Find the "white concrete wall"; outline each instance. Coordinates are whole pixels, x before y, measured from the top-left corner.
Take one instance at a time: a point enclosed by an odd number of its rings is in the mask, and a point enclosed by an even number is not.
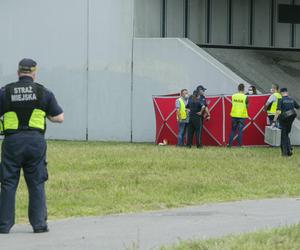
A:
[[[23,2],[16,0],[0,1],[0,84],[15,81],[18,61],[24,57],[30,57],[38,61],[38,77],[37,81],[42,83],[54,92],[65,113],[65,123],[59,126],[48,123],[47,137],[58,139],[86,139],[87,132],[90,140],[114,140],[129,141],[131,136],[131,114],[130,110],[132,46],[133,32],[133,0],[66,0],[62,1],[56,0],[48,1],[30,0]]]
[[[89,139],[94,140],[107,140],[130,141],[131,129],[131,73],[132,51],[133,27],[133,0],[100,0],[90,0],[90,11],[89,48],[88,58],[89,64],[88,87],[88,129]]]
[[[138,37],[160,37],[162,34],[162,0],[135,0],[135,20],[136,18],[135,27],[135,36]]]
[[[207,95],[224,94],[230,94],[236,91],[238,83],[245,81],[224,66],[204,51],[187,39],[157,38],[136,38],[134,42],[134,74],[133,109],[133,141],[153,141],[155,137],[155,119],[152,100],[152,96],[162,94],[177,93],[183,88],[187,88],[191,92],[200,84],[207,86]]]
[[[69,0],[61,1],[57,0],[47,1],[29,0],[23,3],[17,0],[0,1],[0,46],[0,85],[2,86],[8,82],[16,81],[17,77],[16,74],[18,62],[24,57],[30,57],[35,59],[38,63],[38,81],[53,91],[66,114],[65,123],[60,126],[49,124],[48,129],[47,136],[51,138],[70,139],[85,139],[87,96],[86,88],[87,84],[87,59],[86,55],[87,47],[87,1],[77,0]],[[70,6],[72,6],[72,11],[70,11]]]

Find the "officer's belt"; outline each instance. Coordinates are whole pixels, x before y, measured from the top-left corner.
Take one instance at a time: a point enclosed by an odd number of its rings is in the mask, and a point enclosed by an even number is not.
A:
[[[20,132],[26,132],[26,131],[30,132],[34,131],[38,132],[42,134],[44,134],[44,132],[39,129],[33,128],[31,128],[27,126],[18,126],[20,127],[16,130],[6,130],[4,133],[5,136],[7,136],[19,133]]]

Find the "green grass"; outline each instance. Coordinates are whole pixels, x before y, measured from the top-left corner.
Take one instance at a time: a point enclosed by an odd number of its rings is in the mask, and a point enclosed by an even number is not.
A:
[[[78,216],[88,216],[161,209],[210,202],[277,197],[300,196],[300,148],[295,148],[295,155],[291,158],[281,158],[278,148],[222,148],[208,147],[201,149],[190,149],[171,147],[160,147],[148,144],[107,143],[93,142],[79,142],[49,141],[48,146],[48,162],[49,180],[46,184],[49,219],[54,219]],[[27,222],[27,189],[22,179],[17,194],[17,207],[16,212],[17,222]]]
[[[300,250],[300,225],[295,225],[290,227],[275,229],[271,231],[261,231],[253,233],[236,236],[229,236],[219,239],[212,239],[204,241],[196,241],[182,242],[175,246],[166,248],[166,247],[161,248],[161,250]]]

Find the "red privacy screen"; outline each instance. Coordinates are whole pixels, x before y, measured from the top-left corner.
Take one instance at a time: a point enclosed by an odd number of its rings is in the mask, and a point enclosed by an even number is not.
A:
[[[207,99],[208,107],[211,114],[211,119],[204,122],[203,133],[203,144],[213,146],[224,146],[228,144],[229,136],[231,128],[231,119],[230,115],[231,107],[231,96],[223,96],[208,96]],[[165,138],[169,144],[173,145],[177,144],[177,130],[178,132],[176,117],[175,101],[180,96],[176,95],[169,95],[165,96],[154,96],[153,100],[156,119],[156,144],[161,143]],[[254,96],[248,96],[249,100],[248,113],[250,118],[246,119],[243,135],[243,145],[265,145],[264,140],[264,133],[267,120],[267,114],[263,110],[264,105],[270,95],[256,95]],[[237,143],[235,138],[233,145]]]

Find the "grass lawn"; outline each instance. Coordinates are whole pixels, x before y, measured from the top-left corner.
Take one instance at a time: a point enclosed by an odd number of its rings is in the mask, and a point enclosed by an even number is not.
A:
[[[300,225],[290,226],[290,227],[275,229],[271,231],[261,231],[249,234],[246,234],[238,236],[230,236],[219,239],[214,239],[203,241],[197,241],[183,242],[176,246],[168,248],[161,248],[161,250],[226,250],[296,250],[300,249]]]
[[[171,147],[160,147],[149,144],[138,144],[87,142],[49,141],[48,146],[48,162],[49,180],[46,184],[49,220],[77,216],[87,216],[160,209],[210,202],[277,197],[300,196],[300,148],[295,148],[295,155],[290,158],[281,158],[278,148],[224,148],[208,147],[201,149],[191,149]],[[16,211],[17,223],[27,222],[27,190],[22,177],[17,194],[17,206]]]

